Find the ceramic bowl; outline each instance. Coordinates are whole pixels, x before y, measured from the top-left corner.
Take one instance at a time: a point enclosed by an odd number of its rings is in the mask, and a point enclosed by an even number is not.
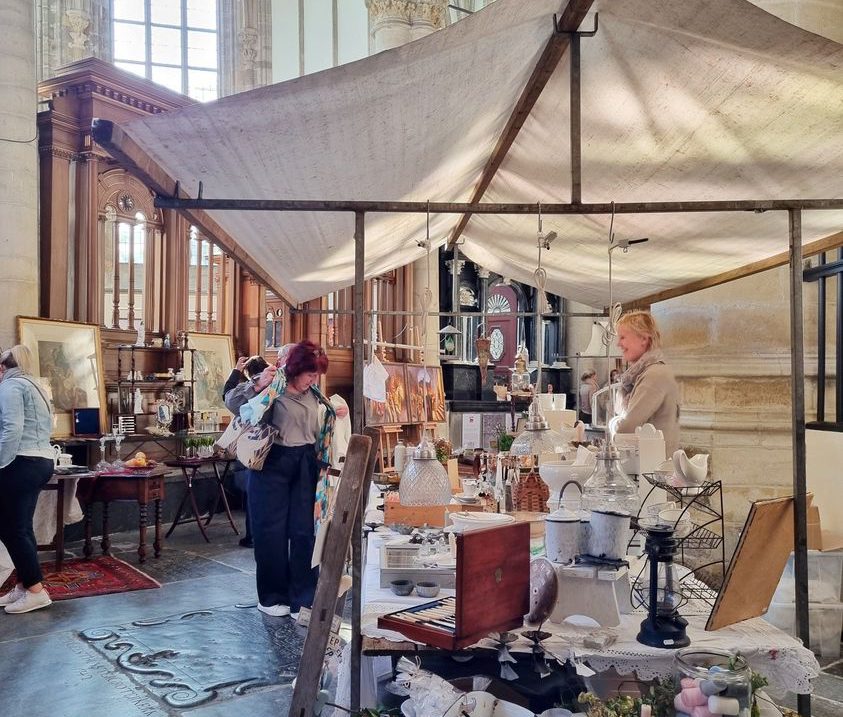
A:
[[[440,590],[439,584],[435,582],[418,582],[415,587],[416,592],[419,597],[430,598],[436,597]]]
[[[595,466],[594,464],[586,465],[574,465],[573,459],[569,461],[551,461],[540,464],[539,469],[539,474],[542,479],[550,488],[551,496],[558,496],[559,492],[566,481],[571,480],[575,480],[582,485],[586,481],[593,471]]]
[[[400,580],[394,580],[390,582],[390,588],[395,595],[402,596],[409,596],[412,592],[414,588],[414,582],[405,578]]]
[[[675,526],[675,535],[680,538],[686,536],[692,528],[692,524],[688,513],[681,508],[670,508],[658,512],[658,518],[662,523]]]
[[[480,512],[451,512],[449,515],[455,531],[462,532],[481,529],[497,527],[510,524],[515,522],[515,517],[511,515],[503,514]]]
[[[496,698],[488,692],[472,691],[464,695],[462,699],[455,704],[446,712],[445,717],[460,717],[467,713],[474,717],[534,717],[534,713],[527,709],[508,701]],[[470,711],[465,709],[467,705],[473,705]]]

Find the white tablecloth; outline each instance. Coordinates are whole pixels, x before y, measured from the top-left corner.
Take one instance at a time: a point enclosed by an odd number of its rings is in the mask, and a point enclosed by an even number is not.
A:
[[[819,665],[814,654],[797,640],[759,617],[712,632],[704,631],[706,616],[687,616],[689,623],[688,634],[694,647],[723,649],[744,654],[754,670],[767,677],[773,687],[806,694],[811,691],[811,680],[819,674]],[[612,667],[623,676],[634,672],[643,680],[673,675],[673,651],[648,647],[639,643],[635,638],[639,630],[642,614],[622,615],[620,627],[600,629],[601,633],[609,632],[616,635],[616,642],[601,651],[582,647],[583,638],[591,629],[569,624],[544,623],[541,628],[553,634],[541,644],[562,660],[573,657],[586,660],[599,673]],[[364,637],[375,637],[397,642],[409,642],[408,638],[398,633],[377,628],[377,619],[379,615],[426,601],[415,596],[404,598],[393,595],[390,590],[379,588],[379,547],[384,538],[378,532],[369,536],[363,583],[361,631]],[[532,643],[521,636],[511,649],[528,652]],[[480,646],[492,646],[492,641],[481,641]],[[442,591],[443,596],[454,591]]]

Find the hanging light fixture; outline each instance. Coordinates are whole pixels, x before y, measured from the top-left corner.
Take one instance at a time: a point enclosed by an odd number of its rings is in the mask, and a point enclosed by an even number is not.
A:
[[[424,400],[424,419],[420,443],[412,453],[405,466],[399,485],[399,499],[401,505],[444,505],[450,503],[452,495],[449,478],[444,466],[437,459],[435,447],[429,443],[425,426],[428,418],[428,401]],[[422,297],[422,326],[421,335],[423,346],[426,338],[428,317],[433,295],[430,286],[430,218],[428,203],[425,247],[427,251],[427,284]],[[427,351],[424,352],[422,379],[430,386],[430,378],[427,368]]]
[[[528,410],[528,416],[524,430],[516,437],[510,448],[510,454],[518,456],[523,455],[537,455],[554,452],[568,441],[558,432],[549,428],[548,423],[541,412],[538,396],[541,391],[543,348],[542,313],[547,273],[541,266],[542,249],[549,249],[550,243],[556,239],[556,233],[552,232],[545,237],[542,229],[541,206],[539,202],[537,243],[538,247],[538,255],[537,268],[534,273],[537,292],[535,311],[535,338],[537,366],[537,376],[533,399]]]

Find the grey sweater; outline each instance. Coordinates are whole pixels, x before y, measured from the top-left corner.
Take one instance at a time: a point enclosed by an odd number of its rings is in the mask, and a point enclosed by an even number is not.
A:
[[[275,443],[289,447],[312,444],[317,441],[320,431],[320,402],[314,393],[309,390],[301,394],[284,394],[277,398],[270,409],[272,416],[269,422],[280,431]],[[236,386],[225,395],[225,403],[231,412],[238,416],[240,407],[257,394],[251,381],[247,381]]]
[[[646,368],[638,378],[628,399],[625,418],[618,423],[617,433],[634,433],[637,427],[650,423],[657,429],[662,431],[665,441],[666,454],[668,458],[679,448],[679,426],[680,398],[678,385],[671,369],[663,363],[654,363]]]

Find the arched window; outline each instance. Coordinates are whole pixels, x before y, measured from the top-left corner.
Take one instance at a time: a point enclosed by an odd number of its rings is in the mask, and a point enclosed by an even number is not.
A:
[[[114,62],[116,66],[200,101],[215,100],[219,95],[219,64],[217,18],[217,0],[113,0],[112,46]]]
[[[106,206],[103,218],[104,281],[103,324],[111,328],[135,329],[145,314],[148,277],[149,255],[148,236],[151,228],[146,216],[142,211],[133,212],[136,202],[129,193],[118,195],[116,207],[110,204]],[[154,230],[161,228],[155,225]]]

